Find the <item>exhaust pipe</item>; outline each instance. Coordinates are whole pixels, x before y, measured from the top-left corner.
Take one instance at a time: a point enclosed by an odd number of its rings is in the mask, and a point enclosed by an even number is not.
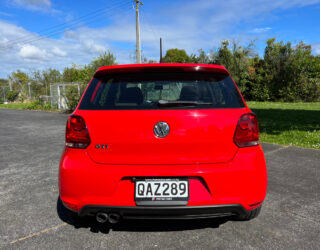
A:
[[[108,219],[108,214],[101,212],[100,212],[96,214],[96,218],[97,222],[101,223],[105,223]]]
[[[111,224],[115,224],[119,222],[120,220],[120,215],[117,213],[110,213],[108,219]]]

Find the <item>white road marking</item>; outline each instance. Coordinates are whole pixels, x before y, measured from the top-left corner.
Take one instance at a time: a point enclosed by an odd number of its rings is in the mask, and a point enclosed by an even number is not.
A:
[[[22,237],[16,240],[10,242],[9,244],[13,244],[19,242],[33,237],[38,236],[45,233],[50,231],[61,227],[67,225],[67,223],[61,223],[63,224],[59,224],[59,225],[48,228],[45,229],[39,232],[35,233],[32,234],[24,237]]]
[[[267,155],[280,151],[287,148],[292,147],[290,146],[283,146],[279,148],[271,151],[269,151],[263,154]]]

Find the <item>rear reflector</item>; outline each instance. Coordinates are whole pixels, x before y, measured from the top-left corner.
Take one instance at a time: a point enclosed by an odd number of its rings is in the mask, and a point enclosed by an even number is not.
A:
[[[256,115],[252,113],[248,113],[241,116],[238,122],[236,130],[234,136],[234,143],[239,147],[244,147],[255,146],[259,144],[259,130],[258,121]]]
[[[69,147],[74,148],[78,148],[82,149],[87,147],[90,143],[90,138],[89,133],[84,120],[81,116],[73,115],[71,115],[68,119],[66,129],[66,146]]]
[[[248,205],[251,207],[260,206],[258,205],[262,204],[263,201],[258,202],[253,204]]]

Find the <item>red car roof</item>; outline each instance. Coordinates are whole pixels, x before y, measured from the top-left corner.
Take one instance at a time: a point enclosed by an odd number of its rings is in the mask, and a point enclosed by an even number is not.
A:
[[[96,72],[94,76],[100,76],[106,74],[116,73],[133,72],[145,71],[149,69],[152,70],[156,70],[167,69],[171,68],[172,69],[180,69],[186,71],[214,72],[229,75],[229,73],[226,69],[226,68],[220,65],[206,64],[179,63],[154,63],[152,64],[137,64],[117,65],[100,67]]]

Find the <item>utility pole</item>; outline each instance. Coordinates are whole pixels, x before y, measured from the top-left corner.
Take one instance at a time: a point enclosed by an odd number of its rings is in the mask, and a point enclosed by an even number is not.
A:
[[[162,63],[162,38],[160,38],[160,63]]]
[[[135,0],[136,4],[136,60],[137,64],[140,64],[141,62],[141,51],[140,38],[140,34],[139,17],[139,7],[140,3],[142,6],[143,4],[141,1],[137,0]]]
[[[31,89],[30,88],[31,82],[28,82],[28,87],[29,97],[31,100]]]

